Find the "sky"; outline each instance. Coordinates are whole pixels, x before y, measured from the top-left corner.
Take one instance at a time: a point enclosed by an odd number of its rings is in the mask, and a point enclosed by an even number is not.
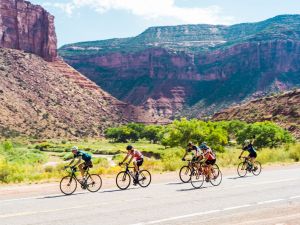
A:
[[[65,44],[86,41],[100,40],[114,38],[131,37],[139,34],[149,27],[154,26],[158,26],[188,24],[223,24],[228,25],[246,22],[256,22],[270,18],[282,14],[300,14],[300,4],[299,0],[31,0],[32,3],[41,5],[55,17],[55,24],[59,47]]]

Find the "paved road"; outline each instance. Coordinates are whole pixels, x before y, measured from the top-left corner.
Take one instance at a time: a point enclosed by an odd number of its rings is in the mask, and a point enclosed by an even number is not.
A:
[[[300,168],[280,169],[265,171],[258,177],[251,176],[243,178],[238,178],[234,175],[224,177],[223,182],[219,187],[213,187],[207,182],[202,189],[193,189],[191,184],[182,184],[175,180],[174,182],[154,184],[145,189],[135,187],[125,191],[120,191],[116,189],[106,189],[94,194],[78,190],[77,194],[70,196],[63,196],[59,192],[54,195],[12,199],[0,200],[0,225],[75,225],[79,224],[92,225],[132,225],[165,224],[179,225],[184,224],[224,224],[229,225],[244,224],[272,224],[276,225],[289,224],[300,224]]]

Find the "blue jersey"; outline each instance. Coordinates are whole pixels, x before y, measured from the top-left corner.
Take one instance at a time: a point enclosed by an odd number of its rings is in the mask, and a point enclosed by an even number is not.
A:
[[[246,146],[242,149],[245,151],[247,151],[251,154],[256,154],[256,151],[252,144],[250,144]]]
[[[77,158],[81,156],[84,161],[86,162],[91,161],[91,157],[92,159],[91,155],[80,150],[74,155],[74,158]]]

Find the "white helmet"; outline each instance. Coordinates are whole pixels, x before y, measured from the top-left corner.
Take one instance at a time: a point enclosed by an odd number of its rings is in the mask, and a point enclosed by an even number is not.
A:
[[[244,141],[244,145],[249,145],[250,143],[250,139],[249,141],[248,139]]]
[[[73,146],[71,149],[71,151],[75,151],[73,150],[78,151],[78,147],[77,146]]]

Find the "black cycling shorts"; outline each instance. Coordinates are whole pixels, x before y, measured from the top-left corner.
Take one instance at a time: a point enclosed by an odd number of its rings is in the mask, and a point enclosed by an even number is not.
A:
[[[93,166],[92,161],[85,161],[84,164],[83,169],[86,170],[88,169],[86,168],[92,168]]]
[[[216,163],[216,159],[212,160],[208,160],[204,163],[207,165],[214,165]]]
[[[138,167],[142,166],[144,160],[143,159],[142,157],[141,159],[137,160],[136,161]]]
[[[257,153],[255,152],[251,153],[249,155],[250,158],[256,158],[257,157]]]

